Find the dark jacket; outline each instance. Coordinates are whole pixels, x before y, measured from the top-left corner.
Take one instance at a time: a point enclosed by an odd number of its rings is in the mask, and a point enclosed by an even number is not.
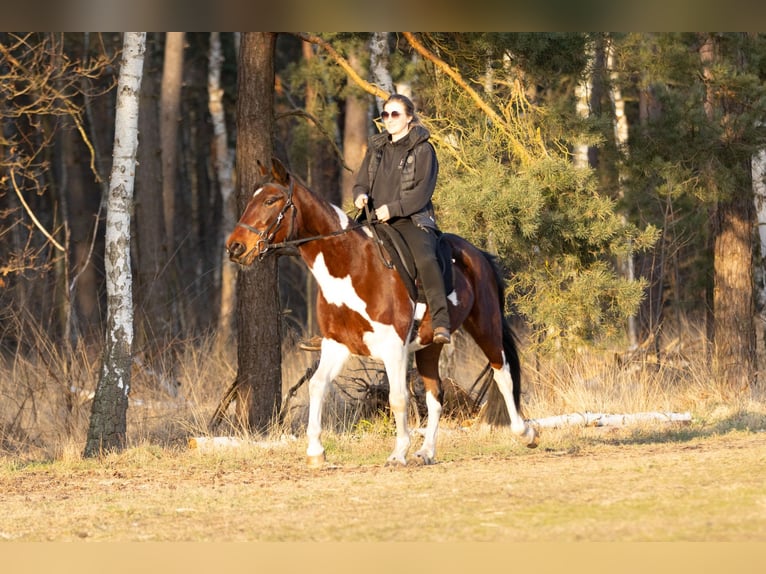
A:
[[[354,199],[363,193],[369,195],[371,210],[387,204],[391,218],[409,217],[418,225],[424,227],[437,228],[432,200],[438,173],[438,161],[432,144],[428,141],[430,134],[426,128],[416,124],[403,139],[393,143],[389,134],[385,131],[370,138],[367,151],[359,170],[353,191]]]

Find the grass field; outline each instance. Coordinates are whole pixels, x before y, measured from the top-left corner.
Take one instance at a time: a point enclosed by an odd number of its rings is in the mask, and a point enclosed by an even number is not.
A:
[[[84,358],[53,369],[51,355],[36,360],[18,357],[0,369],[0,389],[4,397],[0,450],[0,540],[19,542],[79,541],[252,542],[446,542],[452,544],[471,542],[766,542],[766,403],[758,387],[737,390],[714,385],[700,363],[682,354],[636,365],[607,358],[570,360],[555,367],[535,370],[526,365],[525,409],[530,419],[571,412],[689,411],[691,423],[647,423],[626,427],[575,427],[544,429],[539,449],[526,449],[506,429],[489,430],[456,411],[443,422],[435,465],[391,468],[383,464],[393,446],[392,426],[385,414],[350,406],[347,395],[336,392],[330,401],[324,441],[329,464],[320,471],[304,466],[305,439],[300,421],[305,411],[301,389],[291,405],[295,419],[269,437],[255,437],[236,449],[189,449],[187,438],[206,434],[206,422],[233,374],[230,360],[196,348],[180,356],[177,371],[184,392],[172,400],[152,386],[145,374],[137,373],[129,416],[129,446],[125,451],[90,460],[81,458],[89,406],[86,398],[72,405],[71,388],[94,383],[94,361]],[[287,355],[286,388],[299,378],[313,358],[307,354]],[[470,361],[457,355],[448,359],[470,371]]]
[[[708,423],[649,425],[631,429],[585,428],[548,430],[539,450],[526,450],[506,431],[444,429],[438,465],[386,468],[382,463],[391,447],[391,438],[376,434],[331,434],[328,438],[328,467],[318,471],[305,468],[302,440],[278,440],[250,446],[204,452],[142,444],[98,460],[67,459],[21,464],[5,458],[0,469],[0,488],[3,512],[0,539],[22,541],[241,541],[364,542],[397,541],[421,542],[510,541],[766,541],[766,415],[752,412]]]

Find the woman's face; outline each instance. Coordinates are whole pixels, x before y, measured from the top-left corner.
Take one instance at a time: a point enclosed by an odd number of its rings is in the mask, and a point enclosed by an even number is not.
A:
[[[392,137],[394,142],[403,137],[408,133],[410,124],[412,117],[408,115],[403,104],[398,101],[394,100],[384,105],[384,110],[381,116],[383,120],[385,128]]]

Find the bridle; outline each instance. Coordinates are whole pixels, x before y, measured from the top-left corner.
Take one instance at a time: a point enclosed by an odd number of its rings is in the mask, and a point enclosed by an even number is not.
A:
[[[239,221],[235,224],[258,236],[259,238],[255,245],[250,251],[257,250],[259,259],[262,259],[269,250],[273,248],[283,247],[301,242],[302,240],[294,241],[289,240],[293,236],[295,224],[296,208],[292,198],[293,194],[294,184],[291,177],[288,188],[285,191],[287,200],[278,214],[266,230],[262,231],[246,223]],[[292,216],[290,219],[290,229],[287,235],[287,240],[279,243],[272,243],[273,240],[287,212],[292,207]]]
[[[292,177],[285,191],[287,200],[275,219],[271,223],[266,230],[262,231],[246,223],[240,221],[236,223],[236,227],[240,227],[260,237],[255,245],[248,253],[257,250],[259,260],[263,259],[267,252],[273,249],[295,246],[317,240],[342,235],[363,226],[358,224],[334,231],[328,234],[318,235],[297,239],[292,239],[295,231],[295,221],[297,209],[293,201],[294,183]],[[292,216],[290,220],[290,229],[284,241],[276,243],[272,242],[282,223],[287,212],[292,207]],[[391,267],[382,255],[382,243],[378,237],[373,225],[369,223],[371,214],[367,211],[367,225],[372,231],[381,252],[381,256],[389,267]]]

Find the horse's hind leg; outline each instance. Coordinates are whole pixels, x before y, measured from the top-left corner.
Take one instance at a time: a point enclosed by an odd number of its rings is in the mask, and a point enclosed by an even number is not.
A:
[[[307,428],[308,445],[307,450],[307,464],[311,467],[321,467],[325,461],[325,452],[320,440],[322,407],[327,386],[340,372],[350,354],[347,347],[329,339],[323,339],[322,350],[320,360],[316,370],[309,382],[309,416]]]
[[[526,443],[531,448],[536,447],[538,442],[537,434],[534,428],[525,421],[519,412],[519,405],[516,404],[513,393],[513,382],[511,372],[506,362],[501,368],[493,368],[494,380],[504,399],[511,421],[511,429],[513,433],[519,435]]]
[[[438,368],[439,357],[442,347],[441,345],[433,345],[419,350],[415,354],[417,368],[424,382],[428,415],[424,441],[422,447],[414,454],[425,464],[432,464],[435,460],[437,435],[443,400],[443,391]]]

